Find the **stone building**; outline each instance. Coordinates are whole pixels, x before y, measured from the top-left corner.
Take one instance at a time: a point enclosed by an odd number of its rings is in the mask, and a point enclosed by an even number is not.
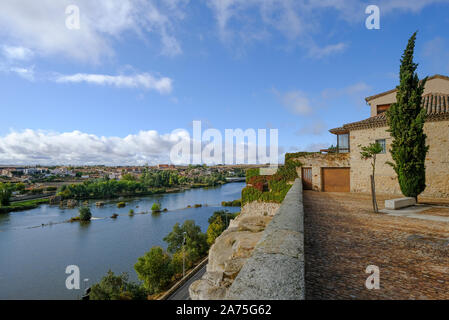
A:
[[[345,124],[341,127],[328,130],[337,136],[337,145],[336,150],[321,150],[329,153],[299,153],[294,158],[304,163],[300,173],[305,188],[321,191],[358,192],[370,192],[370,182],[369,177],[371,170],[370,161],[361,160],[360,153],[360,146],[364,146],[377,141],[383,146],[383,152],[377,156],[376,169],[376,189],[378,193],[393,194],[401,195],[401,193],[396,174],[391,166],[385,163],[393,160],[389,151],[392,141],[387,125],[385,112],[396,99],[397,88],[369,97],[365,99],[371,110],[371,116],[361,121]],[[429,147],[429,151],[426,158],[426,190],[420,195],[426,197],[449,197],[449,76],[435,75],[428,78],[423,95],[422,107],[426,109],[428,117],[424,127],[427,138],[426,142]]]

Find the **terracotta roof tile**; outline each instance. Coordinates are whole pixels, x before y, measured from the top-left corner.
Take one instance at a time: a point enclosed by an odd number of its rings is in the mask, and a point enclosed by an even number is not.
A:
[[[428,121],[433,121],[449,119],[449,95],[436,93],[437,94],[428,94],[423,97],[422,102],[422,106],[426,109],[428,117],[427,118]],[[385,113],[380,114],[360,121],[346,124],[341,127],[329,130],[329,132],[336,134],[346,132],[350,130],[354,130],[377,127],[382,127],[387,125],[387,119]]]

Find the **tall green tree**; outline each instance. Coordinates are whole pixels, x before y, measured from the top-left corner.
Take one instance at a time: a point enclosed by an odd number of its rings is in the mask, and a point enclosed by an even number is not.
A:
[[[397,102],[392,105],[387,112],[387,119],[390,133],[393,138],[391,152],[394,163],[388,162],[394,169],[398,177],[398,181],[402,192],[405,196],[416,198],[426,188],[425,179],[425,160],[428,149],[426,142],[426,136],[423,129],[426,118],[426,110],[421,105],[422,96],[427,77],[420,82],[416,71],[418,64],[414,63],[413,59],[416,36],[416,31],[409,40],[406,48],[402,56],[400,70],[400,82],[397,93]]]
[[[123,273],[120,275],[115,275],[110,269],[105,277],[103,277],[100,282],[95,284],[91,287],[91,291],[89,296],[90,300],[143,300],[147,299],[147,295],[143,287],[133,282],[129,282],[129,277],[127,273]]]
[[[0,183],[0,206],[9,206],[10,204],[10,200],[12,193],[12,189],[10,185],[11,184]]]
[[[152,294],[161,292],[171,281],[173,274],[173,270],[170,256],[160,247],[152,247],[150,251],[144,254],[144,256],[138,258],[138,260],[134,267],[139,278],[143,283],[144,287]]]
[[[185,234],[185,246],[184,250],[189,251],[189,256],[196,260],[200,258],[206,254],[208,249],[207,235],[201,232],[201,228],[195,224],[194,220],[187,220],[180,226],[178,222],[174,225],[172,230],[163,240],[168,244],[167,251],[172,254],[183,249],[184,232]]]

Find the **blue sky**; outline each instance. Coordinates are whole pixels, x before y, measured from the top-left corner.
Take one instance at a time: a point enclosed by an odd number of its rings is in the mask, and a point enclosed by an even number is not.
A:
[[[326,130],[369,117],[369,109],[363,98],[393,88],[398,82],[399,59],[410,35],[419,29],[415,54],[419,75],[449,74],[449,1],[408,1],[396,0],[371,2],[331,0],[323,2],[267,0],[190,0],[133,1],[129,0],[94,1],[84,0],[5,0],[0,6],[0,164],[101,163],[113,164],[154,163],[166,160],[170,147],[180,138],[170,133],[179,127],[190,131],[192,120],[201,120],[204,126],[222,130],[229,128],[278,128],[280,152],[313,151],[336,142],[335,137]],[[365,26],[365,8],[369,3],[380,7],[380,30],[368,30]],[[66,8],[70,5],[78,5],[80,16],[80,29],[71,30],[66,27]]]

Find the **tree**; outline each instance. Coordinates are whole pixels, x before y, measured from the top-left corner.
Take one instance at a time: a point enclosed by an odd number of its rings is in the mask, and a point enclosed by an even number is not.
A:
[[[124,174],[121,179],[121,180],[126,181],[137,181],[137,178],[131,174],[129,173],[125,174]]]
[[[144,287],[152,294],[161,292],[171,281],[173,274],[174,274],[170,257],[161,247],[153,247],[150,251],[144,254],[144,256],[138,258],[138,260],[134,267],[139,277],[143,282]]]
[[[91,208],[85,207],[83,207],[79,209],[79,217],[81,221],[90,221],[92,216],[90,209]]]
[[[10,204],[10,200],[12,193],[12,189],[10,185],[8,184],[0,183],[0,206],[9,206]]]
[[[375,213],[378,213],[378,209],[375,190],[375,172],[376,158],[377,154],[381,153],[383,149],[381,145],[380,144],[376,142],[377,143],[372,143],[367,146],[361,146],[362,151],[360,153],[363,160],[371,159],[372,173],[370,176],[371,186],[371,192],[373,208]]]
[[[416,36],[416,31],[409,40],[406,48],[402,56],[400,70],[400,83],[397,89],[397,102],[391,105],[386,114],[390,133],[393,138],[391,152],[394,163],[388,162],[394,169],[398,177],[398,181],[402,192],[405,196],[416,198],[426,188],[425,179],[425,160],[428,149],[426,145],[426,136],[423,131],[423,127],[426,119],[426,110],[421,105],[422,96],[427,77],[420,82],[416,71],[418,64],[413,62],[413,58]]]
[[[173,229],[163,240],[168,243],[167,251],[172,254],[182,250],[184,237],[184,232],[186,233],[185,238],[186,239],[185,250],[189,252],[189,256],[193,259],[196,260],[200,258],[205,255],[208,249],[207,238],[206,234],[201,232],[201,228],[195,224],[194,220],[186,220],[181,227],[178,222],[174,225]]]
[[[210,246],[214,243],[216,238],[221,235],[221,234],[226,228],[225,224],[222,220],[220,216],[217,216],[215,220],[211,222],[206,232],[207,236],[207,242]]]
[[[138,284],[129,281],[129,277],[127,273],[123,273],[120,275],[115,275],[110,269],[105,277],[103,277],[100,282],[93,285],[90,292],[89,297],[90,300],[143,300],[147,299],[147,294],[144,288]]]

